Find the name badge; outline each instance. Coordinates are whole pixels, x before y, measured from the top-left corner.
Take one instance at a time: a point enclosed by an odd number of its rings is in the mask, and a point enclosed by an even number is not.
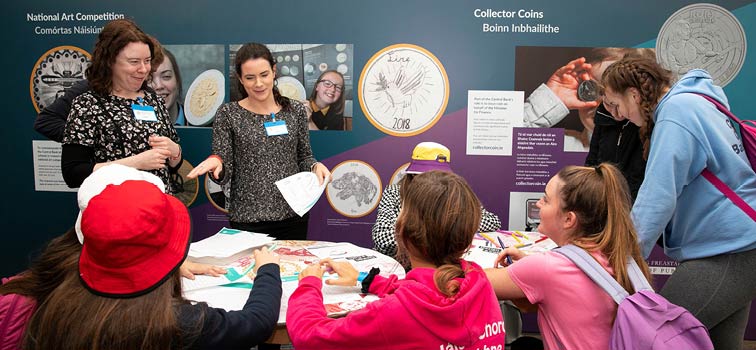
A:
[[[267,135],[268,136],[273,136],[284,135],[288,134],[288,130],[285,121],[279,120],[280,121],[265,122],[264,125]]]
[[[146,105],[132,104],[132,110],[135,117],[138,121],[157,122],[158,120],[154,109],[152,106]]]

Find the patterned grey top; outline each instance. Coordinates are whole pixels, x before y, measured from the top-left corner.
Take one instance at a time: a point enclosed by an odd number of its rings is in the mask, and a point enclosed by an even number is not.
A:
[[[395,234],[395,226],[400,210],[400,184],[394,184],[386,187],[379,203],[376,221],[372,229],[372,236],[374,244],[374,250],[386,255],[396,258],[406,267],[403,257],[397,257],[397,244]],[[481,207],[481,222],[478,232],[489,232],[497,230],[501,228],[501,222],[497,215],[492,213]]]
[[[249,223],[264,221],[277,221],[291,218],[297,215],[289,206],[275,185],[277,181],[302,171],[310,171],[315,162],[310,143],[306,110],[302,104],[292,100],[290,106],[276,114],[276,121],[284,120],[289,134],[276,136],[267,136],[264,123],[272,121],[271,116],[256,114],[240,106],[238,102],[225,103],[217,112],[213,125],[213,138],[212,145],[213,153],[219,155],[223,161],[224,174],[220,184],[230,183],[230,192],[229,217],[231,221]]]
[[[137,100],[124,98],[112,95],[102,97],[90,90],[80,95],[73,101],[66,124],[63,139],[63,144],[79,144],[93,149],[96,163],[113,161],[136,155],[150,149],[148,138],[153,134],[167,137],[179,144],[179,138],[170,120],[169,115],[162,98],[150,90],[144,90],[144,104],[153,107],[158,121],[154,122],[137,120],[134,116],[132,109],[132,104],[138,104]],[[168,167],[150,171],[161,179],[165,183],[168,194],[174,192],[169,176]]]

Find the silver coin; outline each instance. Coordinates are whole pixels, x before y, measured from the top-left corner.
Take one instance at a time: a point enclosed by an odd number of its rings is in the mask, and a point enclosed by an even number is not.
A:
[[[657,61],[679,77],[694,68],[701,68],[709,72],[717,85],[724,86],[733,80],[743,66],[746,53],[746,39],[744,29],[734,15],[727,10],[719,6],[706,3],[690,4],[678,10],[667,19],[661,28],[657,39],[656,48]]]
[[[582,101],[596,101],[599,96],[599,88],[598,84],[593,80],[584,80],[580,82],[577,90],[577,94],[578,98]]]

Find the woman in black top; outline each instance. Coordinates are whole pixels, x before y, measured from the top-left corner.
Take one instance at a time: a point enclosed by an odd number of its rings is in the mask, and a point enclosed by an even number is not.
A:
[[[178,136],[170,120],[169,114],[161,99],[147,84],[153,70],[163,59],[162,49],[157,40],[146,34],[130,20],[123,19],[109,22],[99,34],[91,64],[86,72],[90,90],[77,97],[73,102],[64,133],[61,164],[63,177],[69,187],[78,187],[89,174],[108,163],[117,163],[152,172],[163,180],[169,193],[173,193],[169,179],[169,172],[175,172],[183,160]]]

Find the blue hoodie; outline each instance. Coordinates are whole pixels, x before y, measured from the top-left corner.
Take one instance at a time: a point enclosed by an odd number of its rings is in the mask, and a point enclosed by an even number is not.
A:
[[[678,261],[709,257],[721,254],[741,252],[756,249],[756,223],[700,174],[706,167],[732,189],[752,207],[756,208],[756,175],[750,165],[744,152],[741,140],[726,116],[718,111],[714,105],[695,93],[705,94],[728,106],[726,97],[722,89],[715,85],[707,72],[697,69],[689,72],[673,85],[657,106],[654,116],[655,124],[651,138],[651,147],[644,179],[632,211],[633,220],[637,229],[644,256],[648,257],[660,234],[664,234],[665,254]]]

